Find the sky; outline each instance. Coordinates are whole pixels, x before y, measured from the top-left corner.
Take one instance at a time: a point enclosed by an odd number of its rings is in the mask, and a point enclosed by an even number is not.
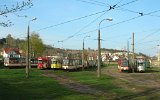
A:
[[[127,50],[127,40],[129,44],[130,51],[132,51],[132,33],[134,33],[135,48],[135,52],[138,53],[140,52],[150,56],[153,56],[157,54],[160,47],[156,46],[160,44],[160,8],[159,3],[160,5],[160,0],[32,0],[33,6],[29,9],[24,10],[19,12],[6,14],[8,17],[0,16],[0,22],[10,20],[14,25],[10,27],[4,27],[0,26],[1,27],[0,32],[0,38],[6,37],[9,33],[15,38],[25,39],[27,36],[27,26],[30,20],[35,17],[38,19],[30,23],[30,32],[35,32],[38,34],[45,44],[50,45],[57,48],[72,49],[82,49],[82,44],[84,39],[85,48],[98,49],[97,37],[98,39],[98,30],[100,26],[101,42],[101,48],[114,49],[123,50]],[[3,5],[7,5],[8,7],[12,7],[16,2],[20,2],[23,0],[0,0],[0,7],[3,8]],[[102,21],[103,19],[107,19],[110,18],[114,19],[111,21],[106,20]],[[28,17],[22,17],[26,15]]]

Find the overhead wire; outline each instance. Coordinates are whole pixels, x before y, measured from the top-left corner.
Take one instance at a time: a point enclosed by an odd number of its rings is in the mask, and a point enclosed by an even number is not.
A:
[[[116,5],[120,4],[123,0],[121,0],[118,2],[117,3]]]
[[[102,27],[101,29],[113,26],[126,22],[130,21],[134,19],[136,19],[140,17],[143,17],[140,15],[136,17],[135,17],[122,21],[116,23],[105,27]],[[160,10],[156,10],[145,14],[142,15],[144,16],[149,15],[153,13],[155,13],[160,12]]]
[[[89,26],[101,17],[106,14],[109,10],[108,10],[102,14],[92,21],[88,24],[82,28],[77,32],[71,36],[70,36],[67,38],[61,41],[65,41],[75,36],[83,30]]]
[[[141,12],[139,12],[127,9],[121,8],[119,7],[122,7],[131,3],[133,3],[139,0],[134,0],[123,4],[119,6],[116,5],[120,4],[123,0],[122,0],[120,1],[114,5],[112,6],[108,4],[107,5],[111,8],[109,9],[113,9],[119,10],[126,11],[134,13],[137,13],[143,15],[143,13]],[[106,4],[105,3],[93,0],[89,0],[92,1],[103,4],[104,5],[99,5],[102,6],[106,6]],[[76,1],[80,1],[88,3],[88,1],[82,0],[78,0]],[[95,3],[94,2],[94,4],[95,4]],[[97,5],[98,5],[98,4],[97,3]],[[118,8],[119,8],[120,9],[118,9]]]
[[[138,18],[142,16],[138,16],[125,20],[112,24],[104,27],[99,28],[102,29],[114,26],[120,24],[133,20]],[[95,29],[87,32],[81,33],[84,34],[85,34],[93,32],[98,30],[99,29]]]
[[[135,43],[137,45],[143,45],[143,44],[155,42],[160,41],[160,40],[151,40],[153,41],[149,41],[138,43],[139,44]]]
[[[86,26],[79,31],[75,33],[75,34],[70,36],[63,40],[60,41],[65,41],[69,39],[74,37],[74,36],[78,34],[78,35],[82,35],[77,33],[81,32],[85,27],[86,29]],[[111,7],[111,5],[109,9],[110,10],[108,10],[105,12],[112,10],[113,8],[114,10],[114,6],[115,7],[120,3],[124,0],[122,0],[120,1]],[[103,14],[97,18],[87,25],[87,27],[92,23],[94,22],[99,18],[105,14],[106,13]],[[123,6],[127,4],[133,3],[134,2],[138,0],[134,0],[131,2],[129,2],[121,5]],[[119,7],[120,7],[120,6],[119,5]],[[97,30],[97,29],[96,28],[96,30]]]
[[[125,3],[121,5],[115,7],[115,8],[119,8],[130,4],[136,2],[140,0],[132,0],[132,1]]]
[[[140,14],[140,16],[134,17],[127,20],[122,21],[108,26],[104,27],[101,28],[101,29],[113,26],[123,23],[133,20],[145,15],[151,15],[153,13],[159,12],[159,10],[157,11],[152,12],[145,14],[138,12],[126,9],[122,8],[120,9],[126,11],[127,11]],[[104,10],[104,11],[92,14],[82,17],[68,21],[57,24],[49,27],[43,28],[44,29],[50,28],[56,26],[71,22],[77,20],[88,17],[94,15],[105,12],[106,11],[108,10]],[[130,4],[135,2],[139,0],[133,0],[133,1],[126,3],[116,7],[117,6],[113,6],[116,8]],[[86,28],[84,26],[80,31],[75,33],[74,35],[70,36],[66,39],[62,40],[64,41],[69,39],[73,37],[82,30]],[[83,33],[82,34],[92,33],[91,32],[97,31],[97,29],[87,32]],[[89,26],[92,22],[94,22],[93,20],[91,23],[86,25],[87,26]],[[124,0],[121,0],[121,1],[116,4],[118,4]],[[41,28],[39,31],[42,30]],[[89,0],[92,1],[94,0]],[[80,35],[81,35],[81,34],[77,34]],[[113,7],[112,9],[114,9]]]
[[[94,2],[97,3],[102,4],[110,6],[108,3],[106,3],[94,0],[89,0]]]
[[[145,14],[143,12],[139,12],[127,9],[121,8],[119,9],[115,9],[117,10],[126,11],[134,13],[137,13],[141,15],[142,16]],[[160,17],[159,15],[152,15],[152,13],[155,13],[160,11],[158,10],[151,12],[147,14],[144,15],[147,15],[156,17]],[[151,33],[142,39],[140,40],[143,40],[151,36],[152,35],[153,35],[158,32],[160,31],[158,28],[158,31],[156,31],[152,33]],[[139,42],[135,43],[136,44]]]
[[[143,12],[139,12],[127,9],[121,8],[116,10],[119,10],[126,11],[134,13],[137,13],[141,15],[142,16],[137,16],[137,18],[143,16],[143,15],[147,15],[156,17],[160,17],[159,15],[150,15],[153,13],[159,12],[159,10],[155,11],[145,14]],[[143,40],[158,32],[160,32],[158,31],[160,30],[156,31],[148,35],[141,40]],[[158,41],[160,40],[156,40],[152,41],[146,41],[148,42],[138,43],[140,44],[147,43],[156,42],[154,41]],[[118,22],[117,24],[119,24]],[[136,1],[137,1],[138,0],[136,0]],[[134,19],[135,19],[135,18],[134,17]],[[128,21],[129,21],[129,20],[128,19]],[[122,20],[122,22],[123,22],[123,21]]]
[[[86,3],[95,5],[104,6],[106,7],[106,4],[95,1],[93,2],[89,2],[93,0],[88,1],[82,0],[77,0],[75,1],[80,1]]]
[[[160,19],[160,15],[149,15],[155,17],[159,17]]]
[[[108,10],[104,10],[102,11],[101,11],[94,13],[84,16],[70,20],[66,21],[53,25],[42,28],[36,30],[36,31],[40,31],[50,28],[59,26],[65,24],[79,20],[89,17],[99,14],[106,12]],[[117,7],[113,6],[111,6],[108,4],[106,5],[109,5],[110,9],[114,9],[114,7],[117,8],[130,4],[135,2],[139,0],[133,0],[133,1],[123,4],[122,5]],[[118,2],[118,4],[119,4],[119,3]]]
[[[110,9],[115,9],[116,8],[118,4],[120,4],[123,0],[120,1],[115,4],[116,5],[110,6]]]
[[[124,23],[130,21],[144,16],[149,15],[153,13],[159,12],[160,10],[155,10],[157,11],[154,11],[147,13],[142,16],[140,15],[129,19],[118,22],[107,26],[101,27],[100,29],[102,29],[110,27]],[[85,32],[81,34],[86,34],[97,31],[98,29],[96,29],[86,32]]]
[[[140,51],[140,50],[149,50],[149,49],[155,49],[156,48],[157,44],[155,44],[156,45],[149,48],[147,47],[147,48],[141,48],[141,49],[138,49]],[[137,46],[141,46],[142,47],[142,46],[145,46],[145,43]],[[148,41],[148,43],[151,43],[151,42],[156,42],[156,40],[155,41]],[[159,40],[157,40],[158,42]],[[147,42],[146,43],[147,43]]]
[[[160,29],[157,30],[149,34],[137,42],[134,44],[136,44],[149,37],[152,35],[154,35],[156,33],[160,32]]]
[[[89,17],[99,14],[106,12],[108,10],[105,10],[98,12],[88,15],[77,18],[67,21],[63,22],[53,25],[46,27],[36,30],[37,31],[45,30],[46,29],[58,26],[69,23],[75,21],[83,19]]]
[[[123,8],[120,8],[115,10],[118,10],[125,11],[133,13],[137,13],[141,15],[142,17],[143,15],[143,13],[141,12],[139,12],[127,9]]]

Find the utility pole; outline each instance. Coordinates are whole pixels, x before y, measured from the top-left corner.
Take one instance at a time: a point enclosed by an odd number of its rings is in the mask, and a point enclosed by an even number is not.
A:
[[[83,40],[83,45],[82,58],[82,70],[84,70],[84,38]]]
[[[100,28],[98,31],[98,63],[97,76],[99,78],[101,74],[101,55],[100,42]]]
[[[30,62],[29,57],[30,57],[29,54],[30,53],[29,50],[29,25],[28,23],[27,34],[27,53],[26,58],[27,56],[26,63],[26,78],[29,78],[29,60]],[[29,22],[30,24],[30,21]]]
[[[128,64],[129,66],[129,41],[130,37],[127,41],[127,52]]]
[[[100,39],[101,41],[100,36],[100,26],[102,22],[106,20],[107,21],[112,21],[114,19],[110,18],[107,18],[109,19],[104,19],[100,21],[99,25],[98,34],[98,64],[97,68],[98,66],[97,71],[97,77],[99,78],[101,75],[101,52]]]
[[[29,74],[30,62],[30,58],[31,60],[30,55],[30,44],[29,40],[30,32],[30,22],[36,20],[38,18],[33,18],[33,19],[28,21],[27,34],[27,49],[26,62],[26,78],[29,78]]]
[[[85,36],[83,39],[83,46],[82,50],[83,48],[82,55],[82,70],[84,70],[84,61],[85,63],[84,56],[84,42],[85,38],[89,37],[91,36]]]
[[[158,63],[158,67],[160,67],[160,54],[159,47],[160,45],[157,45],[158,49],[158,53],[157,51],[158,55],[157,53]]]
[[[132,34],[132,72],[134,72],[134,31]]]

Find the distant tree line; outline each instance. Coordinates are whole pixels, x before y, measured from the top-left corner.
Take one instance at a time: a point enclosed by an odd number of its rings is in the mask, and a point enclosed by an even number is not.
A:
[[[18,48],[23,51],[24,55],[26,53],[27,47],[27,39],[22,39],[16,38],[18,39],[13,38],[11,34],[9,34],[4,38],[0,39],[0,48]],[[45,45],[44,45],[42,40],[39,36],[39,35],[33,32],[32,34],[31,32],[30,39],[30,46],[31,56],[37,57],[42,55],[45,49],[44,50]]]
[[[69,55],[70,57],[70,51],[58,48],[54,48],[54,47],[50,45],[44,44],[42,40],[38,34],[38,33],[33,32],[32,34],[31,32],[30,39],[30,51],[31,57],[47,56],[60,55],[68,56]],[[5,37],[0,39],[0,48],[17,48],[23,51],[22,53],[24,57],[25,55],[26,57],[27,45],[27,36],[25,39],[15,38],[11,36],[13,35],[9,34]],[[78,57],[80,55],[79,53]],[[73,49],[72,51],[74,51]],[[77,52],[76,53],[77,55]]]

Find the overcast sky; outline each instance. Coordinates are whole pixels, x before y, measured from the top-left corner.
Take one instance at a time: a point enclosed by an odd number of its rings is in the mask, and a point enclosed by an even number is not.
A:
[[[156,55],[158,49],[157,45],[160,44],[159,39],[160,41],[160,0],[33,0],[33,6],[29,9],[20,12],[8,14],[7,18],[0,15],[0,21],[5,21],[10,20],[15,24],[9,28],[1,27],[0,34],[0,38],[6,37],[7,34],[11,34],[14,38],[18,38],[25,39],[27,35],[27,27],[28,23],[33,17],[37,17],[36,21],[30,23],[31,32],[33,31],[39,34],[45,44],[51,45],[60,48],[78,49],[82,49],[82,42],[85,36],[91,36],[86,38],[85,39],[85,48],[97,49],[97,39],[99,23],[104,19],[109,18],[113,18],[113,21],[104,21],[100,24],[101,36],[102,41],[101,42],[101,48],[118,49],[127,49],[127,42],[129,39],[130,45],[130,50],[132,50],[131,45],[132,39],[131,39],[133,31],[135,34],[135,52],[140,52],[144,53],[148,55]],[[0,0],[1,8],[5,4],[10,7],[14,4],[16,4],[16,1],[20,2],[22,0]],[[22,16],[28,15],[28,18],[21,17],[17,17],[17,15]],[[61,40],[63,42],[57,42]]]

